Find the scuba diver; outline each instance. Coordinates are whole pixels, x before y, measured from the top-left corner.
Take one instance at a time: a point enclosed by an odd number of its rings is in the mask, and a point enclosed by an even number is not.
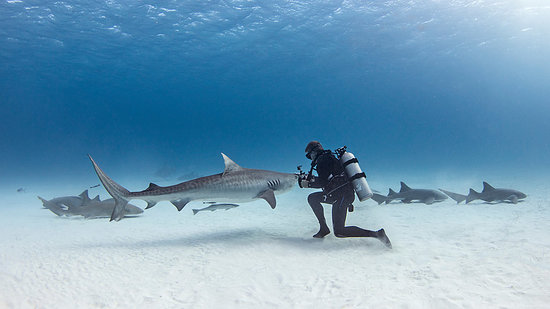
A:
[[[309,173],[300,172],[298,183],[301,188],[322,188],[323,191],[311,193],[308,197],[308,202],[319,222],[320,226],[319,232],[312,236],[315,238],[322,238],[329,234],[330,230],[325,220],[323,207],[320,203],[332,204],[332,218],[334,233],[335,237],[373,237],[378,239],[388,247],[392,247],[390,240],[386,235],[384,229],[376,231],[367,230],[354,226],[345,226],[345,223],[348,210],[352,213],[353,209],[352,203],[355,199],[355,191],[361,190],[361,186],[356,186],[351,182],[360,177],[365,179],[365,175],[363,172],[352,177],[348,175],[345,167],[348,162],[342,164],[340,160],[336,158],[330,150],[325,150],[318,141],[310,141],[305,149],[306,157],[312,161]],[[363,180],[365,185],[369,192],[369,196],[359,196],[362,200],[370,198],[372,194],[366,180]],[[344,147],[337,151],[339,157],[342,158],[342,154],[346,152]],[[357,160],[351,154],[353,163],[357,163]],[[313,170],[316,170],[318,177],[312,174]]]

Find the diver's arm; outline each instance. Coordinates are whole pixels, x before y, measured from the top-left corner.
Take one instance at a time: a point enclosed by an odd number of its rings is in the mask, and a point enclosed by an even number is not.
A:
[[[317,172],[318,176],[311,175],[309,179],[308,188],[322,188],[329,183],[329,177],[332,172],[332,166],[331,161],[329,156],[323,156],[318,159],[317,165]]]
[[[320,177],[312,175],[313,174],[308,174],[298,179],[298,184],[300,188],[321,188],[325,185],[322,184],[324,183]]]
[[[326,184],[320,177],[312,176],[308,182],[307,185],[308,188],[323,188],[325,185]]]

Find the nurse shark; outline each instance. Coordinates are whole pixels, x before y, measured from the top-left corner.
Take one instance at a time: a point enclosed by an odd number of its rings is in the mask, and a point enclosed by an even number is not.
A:
[[[447,199],[447,196],[440,192],[436,190],[426,189],[413,189],[408,186],[403,182],[401,182],[401,188],[399,192],[395,192],[390,188],[387,197],[380,194],[374,194],[372,198],[374,200],[379,204],[385,203],[387,204],[394,200],[399,200],[404,203],[410,203],[414,201],[427,204],[432,204],[436,202],[440,202]]]
[[[483,188],[482,192],[478,192],[473,189],[470,190],[468,195],[464,195],[456,193],[441,189],[440,190],[449,196],[458,203],[465,201],[468,203],[478,199],[487,202],[510,202],[516,204],[527,197],[527,195],[517,190],[500,188],[495,188],[486,182],[483,182]]]
[[[38,197],[42,202],[44,208],[48,209],[58,216],[82,216],[86,218],[102,218],[109,217],[115,204],[114,198],[101,201],[98,195],[94,199],[90,199],[88,195],[88,190],[84,190],[79,196],[71,196],[59,197],[47,200],[39,196]],[[128,204],[122,216],[135,215],[143,213],[142,209],[134,205]]]

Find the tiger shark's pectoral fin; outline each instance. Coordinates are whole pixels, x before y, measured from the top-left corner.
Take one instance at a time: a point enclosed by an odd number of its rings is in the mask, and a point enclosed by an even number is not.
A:
[[[188,199],[181,199],[177,200],[169,201],[179,210],[177,211],[181,211],[186,205],[186,204],[190,202],[190,200]]]
[[[513,204],[517,204],[518,202],[518,197],[516,195],[512,195],[506,198],[511,201]]]
[[[275,209],[276,205],[276,199],[274,193],[274,191],[270,189],[268,189],[260,194],[259,196],[258,194],[258,198],[261,198],[267,201],[269,205],[270,205],[272,209]]]

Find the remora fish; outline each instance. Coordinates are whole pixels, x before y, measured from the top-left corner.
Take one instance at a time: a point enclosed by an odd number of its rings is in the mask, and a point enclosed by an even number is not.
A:
[[[213,204],[207,207],[200,209],[192,209],[194,215],[195,215],[199,212],[204,211],[214,211],[222,209],[228,210],[239,206],[238,204],[224,203],[220,203],[218,204]]]
[[[246,202],[258,199],[265,199],[271,207],[275,209],[276,203],[275,193],[282,193],[290,190],[297,181],[297,175],[264,170],[243,168],[222,153],[225,165],[225,169],[223,173],[198,178],[171,186],[163,187],[151,183],[147,189],[137,192],[130,192],[107,176],[90,156],[89,157],[100,180],[107,191],[116,201],[111,217],[111,221],[118,221],[122,218],[125,207],[129,200],[140,199],[147,202],[147,209],[152,207],[161,201],[169,201],[180,211],[192,200],[204,200],[220,202]]]
[[[483,182],[483,189],[481,193],[479,193],[472,189],[471,188],[468,195],[466,198],[466,203],[479,199],[487,202],[502,201],[509,201],[515,204],[519,202],[518,201],[527,197],[527,195],[517,190],[510,189],[496,188],[493,187],[486,182]]]
[[[404,203],[411,203],[412,201],[416,201],[430,205],[435,202],[440,202],[447,199],[447,196],[440,192],[436,190],[426,189],[413,189],[409,187],[403,182],[401,182],[401,190],[397,193],[390,188],[389,193],[385,200],[386,204],[389,203],[393,200],[400,200]]]
[[[115,204],[114,198],[101,201],[98,195],[94,199],[90,199],[88,195],[88,190],[84,190],[79,196],[68,196],[55,198],[48,201],[39,196],[38,197],[43,203],[44,208],[48,209],[59,216],[76,216],[80,215],[86,218],[94,218],[109,217]],[[123,215],[135,215],[143,213],[142,209],[134,205],[129,204],[126,208]]]

